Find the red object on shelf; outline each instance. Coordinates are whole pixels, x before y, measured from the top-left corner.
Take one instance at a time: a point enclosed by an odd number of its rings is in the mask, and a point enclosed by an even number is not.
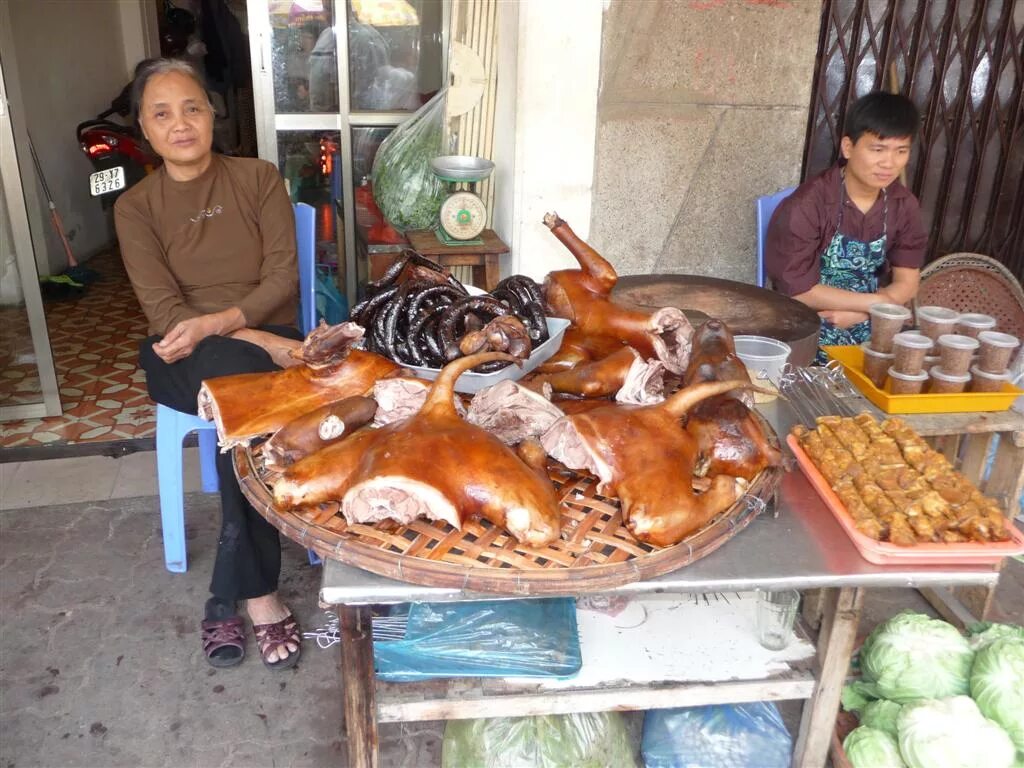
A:
[[[404,236],[388,224],[373,198],[372,184],[368,183],[355,188],[355,212],[357,228],[362,238],[369,246],[382,245],[407,245],[408,241]]]

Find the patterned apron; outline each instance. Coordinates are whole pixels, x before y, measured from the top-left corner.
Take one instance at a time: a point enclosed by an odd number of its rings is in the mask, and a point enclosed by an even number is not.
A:
[[[883,189],[883,232],[880,238],[869,242],[861,241],[842,235],[840,231],[842,221],[845,193],[841,196],[839,220],[835,233],[826,249],[821,255],[820,284],[861,293],[872,293],[878,290],[878,273],[886,258],[887,222],[887,191]],[[863,321],[844,330],[821,318],[819,345],[855,345],[870,340],[870,320]],[[824,365],[829,358],[820,347],[814,362]],[[845,177],[841,177],[841,186]]]

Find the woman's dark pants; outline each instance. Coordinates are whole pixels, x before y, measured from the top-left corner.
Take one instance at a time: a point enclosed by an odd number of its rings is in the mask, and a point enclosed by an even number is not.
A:
[[[210,587],[213,596],[227,602],[264,596],[277,590],[281,559],[280,539],[277,530],[260,515],[243,496],[235,476],[230,453],[218,453],[217,460],[221,499],[222,525]],[[203,380],[228,375],[279,370],[265,350],[248,342],[221,336],[210,336],[198,343],[190,356],[169,365],[156,355],[151,347],[163,337],[151,335],[140,344],[140,367],[145,371],[149,395],[155,401],[179,411],[196,414],[198,391]],[[260,329],[293,339],[303,338],[295,329],[282,326],[265,326]]]

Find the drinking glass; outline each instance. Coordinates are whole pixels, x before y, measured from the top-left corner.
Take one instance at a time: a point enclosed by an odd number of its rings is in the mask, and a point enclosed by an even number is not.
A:
[[[794,590],[773,591],[757,590],[757,627],[758,639],[762,646],[770,650],[781,650],[787,646],[791,638],[800,596],[798,591]]]

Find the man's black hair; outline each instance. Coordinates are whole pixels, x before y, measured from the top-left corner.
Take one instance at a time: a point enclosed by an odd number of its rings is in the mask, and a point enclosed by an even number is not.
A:
[[[874,91],[863,96],[856,100],[847,113],[844,125],[844,135],[856,143],[865,132],[869,132],[883,139],[908,137],[914,137],[918,130],[920,122],[919,112],[911,100],[905,96],[881,91]]]

